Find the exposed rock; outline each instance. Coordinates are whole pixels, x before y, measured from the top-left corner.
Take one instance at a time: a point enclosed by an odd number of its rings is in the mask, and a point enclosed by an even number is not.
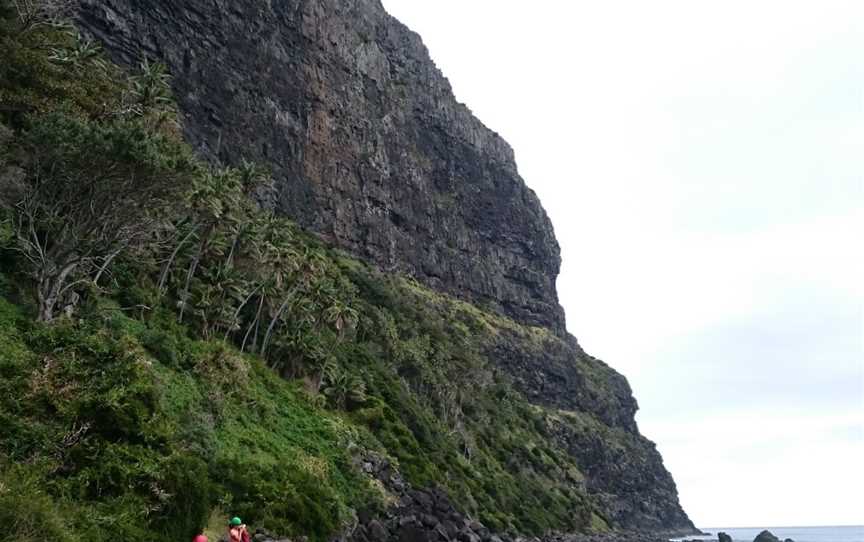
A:
[[[758,534],[754,540],[754,542],[780,542],[780,539],[767,530],[764,530]]]
[[[370,541],[383,541],[388,539],[389,534],[385,527],[378,521],[373,519],[367,524],[366,532]]]
[[[563,331],[564,316],[554,287],[560,264],[559,249],[550,221],[535,195],[519,177],[511,147],[454,98],[449,83],[431,61],[419,37],[386,13],[378,0],[186,0],[180,4],[171,0],[83,0],[81,24],[101,41],[116,60],[132,65],[145,55],[163,60],[171,71],[188,138],[205,156],[235,164],[243,158],[271,165],[274,177],[273,189],[259,195],[261,201],[350,252],[390,270],[406,272],[432,286],[502,312],[518,320]]]
[[[731,536],[724,532],[719,532],[718,535],[718,542],[733,542]]]

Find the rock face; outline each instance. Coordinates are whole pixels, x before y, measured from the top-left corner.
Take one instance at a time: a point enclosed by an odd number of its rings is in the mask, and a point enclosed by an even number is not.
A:
[[[377,0],[82,0],[77,20],[81,29],[97,38],[116,62],[135,65],[144,56],[165,62],[170,70],[186,137],[204,157],[230,164],[250,160],[270,165],[273,184],[258,194],[261,204],[292,218],[336,246],[390,271],[404,272],[433,287],[520,322],[551,329],[543,343],[529,347],[522,336],[503,334],[487,347],[487,355],[531,402],[553,409],[588,413],[598,424],[550,424],[550,437],[575,457],[585,475],[584,487],[602,506],[601,513],[617,528],[690,533],[695,529],[678,503],[675,485],[653,444],[639,434],[634,418],[637,407],[625,378],[587,354],[565,333],[564,316],[554,287],[561,259],[551,224],[537,198],[518,175],[511,147],[454,99],[448,82],[432,62],[419,37],[386,13]],[[424,540],[444,528],[450,541],[490,542],[487,532],[435,513],[452,514],[450,503],[433,491],[428,502],[406,504],[393,516],[364,523],[361,540]]]
[[[160,59],[170,67],[188,139],[205,155],[231,163],[246,159],[270,164],[274,177],[273,189],[260,200],[344,249],[388,270],[410,273],[423,282],[525,322],[564,330],[564,320],[554,286],[561,258],[551,224],[537,198],[518,175],[511,147],[454,99],[449,83],[431,61],[419,37],[386,13],[378,0],[104,0],[84,0],[79,20],[119,62],[136,63],[143,56]]]

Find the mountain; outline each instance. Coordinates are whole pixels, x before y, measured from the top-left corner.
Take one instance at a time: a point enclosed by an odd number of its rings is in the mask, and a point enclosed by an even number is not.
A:
[[[21,486],[21,497],[0,491],[0,520],[24,517],[52,532],[36,539],[141,539],[153,531],[177,537],[238,511],[249,521],[291,536],[311,536],[314,540],[510,542],[524,535],[600,532],[693,533],[655,444],[640,434],[634,417],[638,407],[625,377],[588,354],[567,331],[555,287],[561,257],[551,224],[536,195],[520,179],[510,146],[459,104],[417,35],[386,13],[378,0],[83,0],[74,17],[78,29],[104,47],[106,62],[87,40],[69,38],[48,24],[22,32],[10,6],[0,33],[9,63],[0,72],[0,141],[12,151],[0,153],[0,366],[2,395],[22,398],[0,403],[0,418],[13,429],[0,439],[0,487]],[[124,192],[98,194],[120,231],[148,228],[115,248],[102,229],[85,229],[65,242],[103,255],[59,278],[18,228],[29,224],[39,240],[73,231],[81,206],[52,207],[46,219],[28,207],[54,178],[71,202],[81,194],[71,179],[92,191],[105,174],[127,170],[162,184],[166,194],[130,205]],[[57,321],[45,317],[43,285],[56,281]],[[29,198],[17,196],[22,186],[34,186]]]

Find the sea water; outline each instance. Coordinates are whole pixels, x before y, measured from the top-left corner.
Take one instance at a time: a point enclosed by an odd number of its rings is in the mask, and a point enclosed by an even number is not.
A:
[[[864,526],[826,526],[824,527],[774,527],[752,528],[700,528],[704,531],[712,534],[709,536],[685,537],[689,540],[707,540],[716,541],[718,532],[725,532],[736,542],[753,542],[754,538],[763,530],[767,529],[782,541],[789,538],[797,542],[864,542]]]

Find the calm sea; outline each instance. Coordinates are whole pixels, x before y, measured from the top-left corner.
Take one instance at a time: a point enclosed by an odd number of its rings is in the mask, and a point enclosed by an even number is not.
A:
[[[766,528],[776,536],[782,540],[790,538],[797,542],[864,542],[864,526],[838,526],[834,527],[777,527],[755,528],[701,528],[706,532],[712,533],[711,537],[686,537],[689,539],[708,540],[717,541],[717,532],[724,532],[730,535],[735,542],[752,542],[759,533]]]

